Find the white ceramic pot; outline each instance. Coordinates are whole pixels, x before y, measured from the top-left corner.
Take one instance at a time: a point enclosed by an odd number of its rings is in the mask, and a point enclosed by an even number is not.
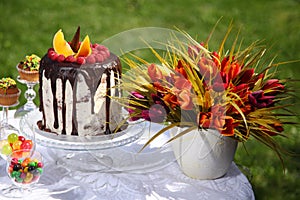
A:
[[[215,179],[224,176],[228,170],[233,160],[237,146],[237,141],[231,138],[223,136],[217,131],[212,129],[207,130],[196,130],[189,132],[182,136],[172,141],[172,146],[176,159],[182,170],[186,175],[192,178],[205,180],[208,179]],[[171,129],[171,134],[175,135],[183,131],[185,129],[179,127]]]

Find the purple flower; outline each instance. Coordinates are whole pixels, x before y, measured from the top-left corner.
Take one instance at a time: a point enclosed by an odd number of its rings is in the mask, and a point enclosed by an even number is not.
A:
[[[156,104],[152,106],[151,106],[149,110],[143,110],[141,114],[143,118],[144,119],[148,121],[154,122],[156,123],[160,123],[164,121],[167,115],[166,111],[162,105]]]
[[[130,93],[132,94],[131,95],[135,97],[140,99],[144,99],[145,97],[139,93],[135,91],[134,91]]]
[[[263,90],[257,90],[259,91],[252,92],[248,97],[250,104],[254,107],[259,109],[262,108],[270,107],[274,105],[274,101],[275,96],[271,96],[265,95]]]

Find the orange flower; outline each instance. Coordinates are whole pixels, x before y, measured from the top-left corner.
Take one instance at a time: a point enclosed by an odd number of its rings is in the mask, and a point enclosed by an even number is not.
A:
[[[162,86],[160,82],[154,82],[152,83],[154,88],[157,92],[164,93],[168,92],[169,90],[169,89],[163,86]]]
[[[162,79],[163,79],[163,75],[160,69],[154,64],[150,64],[148,67],[148,73],[152,81],[158,81]]]
[[[225,121],[225,125],[221,133],[222,135],[227,136],[234,136],[234,132],[235,126],[236,128],[239,124],[238,122],[234,122],[234,119],[232,117],[228,116],[226,116]]]
[[[219,71],[218,68],[212,60],[204,57],[203,57],[199,60],[198,64],[200,73],[200,75],[204,77],[206,81],[212,80],[210,79],[213,77],[215,77],[216,73]]]
[[[234,60],[234,57],[226,57],[222,60],[221,65],[221,71],[226,73],[227,75],[228,73],[228,79],[231,80],[232,80],[237,77],[237,76],[240,72],[241,71],[241,67],[238,62]]]
[[[235,86],[232,84],[230,84],[231,90],[231,91],[239,96],[239,98],[237,98],[233,96],[232,99],[233,99],[235,104],[237,104],[237,106],[243,110],[243,108],[246,104],[248,101],[248,97],[250,92],[249,91],[249,86],[246,84],[241,84],[237,86]],[[227,114],[233,113],[238,114],[239,112],[232,106],[228,109]],[[248,110],[248,108],[245,109]]]
[[[178,99],[180,100],[178,100],[180,104],[181,109],[186,110],[192,110],[193,108],[193,104],[190,91],[185,89],[183,91],[182,89],[178,95]]]
[[[213,123],[213,127],[220,131],[223,130],[223,127],[225,123],[225,108],[222,106],[218,105],[211,107],[212,119]]]
[[[197,117],[197,121],[198,121],[200,127],[205,128],[210,128],[211,126],[211,112],[200,112]]]
[[[177,102],[177,98],[176,95],[175,95],[171,93],[167,93],[163,98],[163,102],[164,101],[166,105],[170,106],[171,108],[175,108],[175,107],[180,105],[178,101]]]
[[[174,82],[175,80],[174,85],[175,87],[180,90],[189,90],[193,87],[192,86],[189,80],[188,80],[182,76],[176,76],[175,74],[174,78]]]

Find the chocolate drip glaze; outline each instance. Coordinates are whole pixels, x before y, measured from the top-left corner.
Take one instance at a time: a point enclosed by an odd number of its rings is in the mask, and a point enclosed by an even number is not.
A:
[[[65,92],[66,88],[67,81],[69,81],[73,91],[73,100],[72,123],[72,135],[78,135],[78,120],[76,114],[76,103],[78,103],[79,99],[76,99],[76,90],[78,82],[79,76],[81,74],[88,87],[90,92],[91,104],[91,113],[94,114],[94,96],[99,85],[103,74],[107,74],[107,91],[106,102],[105,106],[106,110],[106,121],[105,134],[111,133],[109,125],[110,119],[110,100],[109,96],[111,95],[110,88],[110,74],[113,73],[116,78],[118,73],[121,77],[121,64],[118,58],[113,54],[111,54],[110,57],[101,63],[89,64],[81,65],[74,63],[60,63],[49,59],[47,55],[43,57],[40,64],[39,75],[40,86],[39,90],[40,104],[40,110],[43,115],[43,125],[42,127],[46,128],[46,120],[47,120],[44,109],[43,94],[43,76],[51,81],[51,90],[53,97],[53,108],[54,122],[53,127],[57,129],[59,125],[58,118],[58,111],[59,113],[58,104],[59,106],[58,100],[56,97],[57,85],[56,83],[57,79],[61,79],[62,85],[62,103],[61,101],[62,109],[61,107],[63,125],[61,134],[66,134],[66,104],[65,100],[66,96]],[[119,91],[116,91],[116,95],[119,95]]]
[[[110,111],[109,113],[110,107],[110,100],[109,96],[111,96],[111,91],[112,90],[108,89],[106,95],[106,117],[105,130],[105,134],[110,134],[111,132],[109,127],[110,115]],[[107,88],[108,88],[112,87],[110,85],[110,80],[111,72],[110,70],[106,70],[106,74],[107,76],[106,80],[107,84]]]

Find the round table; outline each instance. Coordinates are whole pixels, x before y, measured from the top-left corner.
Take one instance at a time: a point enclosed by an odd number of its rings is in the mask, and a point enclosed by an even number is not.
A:
[[[133,168],[127,166],[122,170],[113,168],[96,171],[71,170],[58,162],[58,158],[66,151],[54,149],[37,144],[37,149],[43,154],[45,163],[44,172],[39,182],[32,189],[31,194],[22,198],[32,200],[39,199],[51,200],[58,199],[69,200],[82,199],[86,200],[93,199],[118,199],[122,200],[131,199],[136,199],[140,200],[147,199],[189,199],[193,200],[198,199],[211,199],[215,200],[219,199],[238,200],[251,200],[255,199],[251,185],[244,174],[238,168],[234,162],[232,164],[228,172],[224,177],[213,180],[198,180],[192,179],[184,175],[179,168],[173,154],[169,153],[162,158],[162,165],[157,164],[152,168],[148,168],[141,166],[137,171],[137,162]],[[143,137],[130,144],[123,146],[100,151],[106,155],[120,155],[113,158],[126,159],[120,152],[128,151],[130,149],[135,149],[145,137]],[[0,191],[4,192],[12,185],[5,171],[5,160],[0,159]],[[144,154],[131,155],[134,159],[139,160],[139,156]],[[10,199],[0,195],[1,200]],[[11,110],[8,115],[13,116],[13,110]],[[145,133],[147,138],[149,133]],[[123,160],[121,163],[127,162]]]

